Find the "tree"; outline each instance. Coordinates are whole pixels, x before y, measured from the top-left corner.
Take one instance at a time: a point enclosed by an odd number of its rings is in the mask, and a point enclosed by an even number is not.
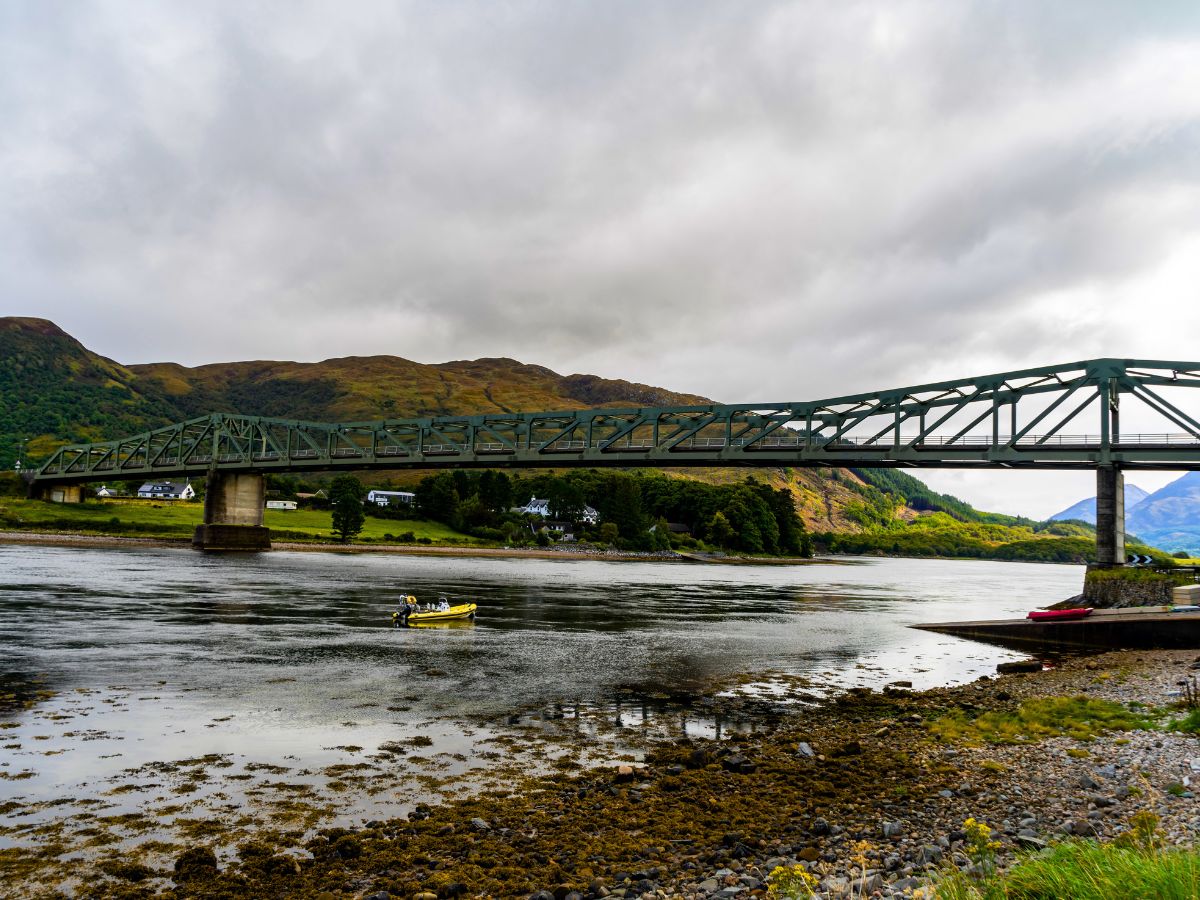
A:
[[[458,507],[458,518],[465,528],[479,528],[488,526],[496,515],[486,508],[479,494],[472,494],[461,501]]]
[[[459,522],[459,512],[460,496],[456,487],[454,478],[449,472],[442,472],[437,475],[424,478],[415,491],[417,506],[426,517],[457,528]]]
[[[721,547],[731,547],[735,536],[734,529],[721,511],[717,511],[713,516],[708,526],[708,537],[711,542]]]
[[[335,478],[331,484],[329,492],[333,532],[340,542],[347,543],[361,532],[365,521],[365,514],[363,506],[366,491],[362,483],[353,475],[342,475]]]
[[[600,538],[603,543],[611,545],[615,543],[619,535],[618,527],[613,522],[606,522],[601,525],[599,530]]]
[[[642,508],[642,495],[639,481],[633,477],[620,472],[616,477],[608,509],[604,517],[606,521],[616,524],[622,537],[629,539],[637,539],[647,528]]]
[[[496,513],[506,513],[513,502],[513,490],[512,481],[505,472],[488,469],[482,473],[479,484],[479,497],[486,508]]]
[[[564,521],[576,522],[581,518],[586,504],[582,490],[577,483],[561,478],[557,478],[550,484],[547,492],[548,510],[552,518]]]
[[[671,551],[670,528],[668,521],[664,517],[659,517],[654,526],[652,543],[655,550],[662,551]]]

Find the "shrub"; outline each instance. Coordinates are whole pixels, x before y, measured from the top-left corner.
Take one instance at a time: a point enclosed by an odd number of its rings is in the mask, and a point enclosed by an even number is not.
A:
[[[770,873],[769,880],[770,884],[767,895],[770,900],[808,900],[814,896],[819,883],[817,878],[801,865],[778,866]]]

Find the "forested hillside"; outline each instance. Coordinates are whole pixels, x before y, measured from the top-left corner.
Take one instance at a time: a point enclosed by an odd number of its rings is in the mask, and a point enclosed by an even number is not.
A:
[[[129,369],[91,352],[52,323],[44,320],[25,318],[0,318],[0,469],[12,470],[21,441],[27,442],[27,457],[41,458],[62,442],[106,439],[167,424],[177,416],[177,407],[152,388],[148,393]]]

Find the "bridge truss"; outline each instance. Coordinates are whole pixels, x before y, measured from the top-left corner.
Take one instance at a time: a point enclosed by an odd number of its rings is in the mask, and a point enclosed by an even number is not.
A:
[[[469,467],[589,467],[764,466],[883,467],[1200,469],[1200,362],[1101,359],[809,402],[596,409],[420,418],[329,424],[217,413],[116,441],[61,447],[35,472],[34,483],[68,483],[237,472],[324,471],[342,469],[423,469]],[[1122,419],[1138,429],[1122,431]]]

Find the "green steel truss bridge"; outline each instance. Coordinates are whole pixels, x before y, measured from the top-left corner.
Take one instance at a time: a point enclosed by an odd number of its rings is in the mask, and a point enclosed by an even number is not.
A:
[[[808,402],[625,408],[434,417],[331,424],[217,413],[116,441],[59,448],[32,476],[31,494],[65,502],[80,502],[83,482],[207,475],[204,523],[197,528],[192,545],[203,550],[269,550],[269,530],[263,526],[264,473],[372,469],[742,466],[747,467],[932,467],[1096,470],[1097,485],[1097,566],[1125,564],[1123,469],[1200,469],[1200,362],[1100,359]]]
[[[811,466],[1084,469],[1200,469],[1200,362],[1102,359],[807,402],[599,409],[418,418],[330,424],[216,413],[120,440],[61,447],[35,472],[34,482],[61,484],[234,472],[258,473],[363,469],[426,469],[468,467]],[[1121,431],[1122,415],[1138,429]]]

